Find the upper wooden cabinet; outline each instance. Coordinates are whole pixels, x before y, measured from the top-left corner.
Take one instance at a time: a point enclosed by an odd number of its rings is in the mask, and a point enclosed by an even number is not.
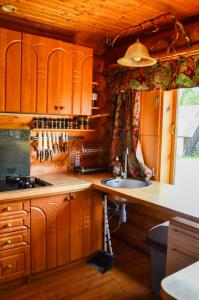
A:
[[[73,69],[72,67],[73,73],[72,79],[73,89],[73,113],[77,115],[91,115],[92,99],[92,79],[93,57],[93,53],[92,49],[83,47],[78,45],[73,45],[72,59],[73,65]]]
[[[21,33],[5,29],[1,29],[0,32],[0,112],[12,112],[16,113],[20,112],[20,104],[21,82]]]
[[[91,114],[92,99],[92,49],[71,44],[57,40],[25,33],[20,33],[5,29],[0,29],[0,86],[1,90],[0,95],[0,112],[50,114],[87,115]]]
[[[22,75],[21,80],[22,80],[21,103],[21,112],[26,113],[32,113],[63,114],[72,114],[72,53],[72,45],[64,42],[29,34],[22,34]]]

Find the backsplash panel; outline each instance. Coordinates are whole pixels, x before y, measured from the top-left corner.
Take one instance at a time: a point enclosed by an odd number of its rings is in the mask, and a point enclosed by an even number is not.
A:
[[[19,175],[26,176],[30,175],[30,130],[0,130],[0,179],[4,179],[7,175]]]

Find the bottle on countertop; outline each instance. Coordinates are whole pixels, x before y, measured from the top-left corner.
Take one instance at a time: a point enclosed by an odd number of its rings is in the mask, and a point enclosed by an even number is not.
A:
[[[121,163],[118,156],[117,156],[115,161],[113,165],[113,172],[112,170],[114,177],[115,175],[115,178],[121,177],[121,170],[122,172],[121,167]]]

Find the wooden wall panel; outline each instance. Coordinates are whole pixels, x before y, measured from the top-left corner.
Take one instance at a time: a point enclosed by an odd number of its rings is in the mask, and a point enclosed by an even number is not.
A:
[[[149,253],[149,246],[145,243],[144,239],[148,234],[149,229],[159,224],[168,220],[172,217],[174,217],[174,214],[164,213],[156,209],[148,208],[140,205],[128,203],[127,206],[127,223],[121,225],[120,229],[113,235],[125,242],[131,246],[136,247],[145,253]]]

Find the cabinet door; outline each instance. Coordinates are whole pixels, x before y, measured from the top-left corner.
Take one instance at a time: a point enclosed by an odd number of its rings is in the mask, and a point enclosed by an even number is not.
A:
[[[101,249],[102,245],[102,194],[97,191],[88,190],[90,191],[84,191],[77,193],[73,194],[70,203],[70,261],[74,261],[90,255],[94,253],[97,249]]]
[[[46,270],[65,264],[69,262],[69,204],[68,200],[67,195],[60,195],[56,196],[44,197],[31,200],[31,259],[32,273],[40,272]]]
[[[55,40],[50,40],[48,43],[49,50],[47,61],[47,111],[48,114],[58,114],[56,113],[65,114],[72,114],[72,62],[71,49],[72,45],[70,44]]]
[[[21,76],[21,33],[6,29],[1,28],[0,31],[0,112],[16,112],[14,113],[20,112],[20,98]]]
[[[42,37],[22,33],[22,71],[21,83],[22,87],[21,92],[21,113],[46,113],[46,106],[47,108],[46,99],[47,95],[46,94],[47,80],[46,76],[47,70],[47,65],[46,61],[48,52],[48,50]]]
[[[82,47],[78,45],[74,45],[73,48],[72,58],[73,64],[73,73],[72,77],[73,91],[73,114],[78,115],[91,115],[92,99],[92,77],[93,53],[92,49],[84,47]]]
[[[22,84],[21,107],[21,112],[28,113],[68,114],[72,114],[72,68],[71,49],[72,45],[61,41],[33,35],[29,34],[23,34],[22,53]]]

